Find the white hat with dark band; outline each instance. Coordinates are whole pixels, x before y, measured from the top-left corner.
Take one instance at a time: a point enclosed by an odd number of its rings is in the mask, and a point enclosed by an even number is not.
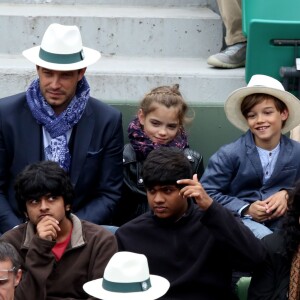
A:
[[[243,115],[241,111],[241,104],[245,97],[252,94],[265,94],[270,95],[282,101],[286,105],[288,110],[289,116],[285,123],[284,127],[282,129],[282,133],[286,133],[291,130],[295,127],[300,123],[300,102],[298,98],[289,92],[285,90],[281,82],[276,79],[266,75],[257,74],[252,76],[247,86],[238,89],[232,92],[228,97],[225,103],[224,107],[227,118],[234,126],[243,131],[249,130],[248,124],[246,119]]]
[[[148,262],[146,256],[142,254],[133,253],[133,252],[122,251],[114,254],[108,263],[106,267],[102,278],[90,281],[82,285],[85,292],[94,297],[105,300],[153,300],[161,297],[168,291],[170,284],[168,280],[163,277],[155,275],[150,275],[149,272]]]
[[[51,70],[66,71],[81,69],[95,63],[101,56],[100,52],[91,48],[83,47],[80,31],[77,26],[71,26],[52,23],[47,29],[44,35],[40,46],[36,46],[26,50],[22,53],[28,60],[37,65]]]

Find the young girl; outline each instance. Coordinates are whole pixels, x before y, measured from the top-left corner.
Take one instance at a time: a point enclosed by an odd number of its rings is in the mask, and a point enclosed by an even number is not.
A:
[[[140,105],[137,115],[129,125],[128,130],[128,135],[130,143],[125,145],[123,155],[124,184],[123,189],[123,194],[115,217],[114,224],[119,226],[145,212],[148,211],[148,203],[142,177],[142,169],[143,163],[149,153],[154,149],[161,147],[176,147],[182,150],[191,163],[194,171],[200,179],[204,170],[202,155],[190,149],[189,146],[186,133],[183,126],[192,119],[187,116],[188,107],[179,90],[179,84],[172,86],[163,86],[155,88],[145,95]]]

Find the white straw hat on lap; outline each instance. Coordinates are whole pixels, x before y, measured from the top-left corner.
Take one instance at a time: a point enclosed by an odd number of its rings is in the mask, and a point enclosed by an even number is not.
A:
[[[150,275],[149,272],[148,262],[146,256],[142,254],[133,253],[133,252],[122,251],[114,254],[106,266],[104,273],[103,278],[90,281],[82,285],[85,292],[94,297],[105,300],[153,300],[161,297],[168,291],[170,284],[168,280],[163,277],[155,275]]]
[[[47,29],[43,37],[41,45],[23,51],[23,54],[28,60],[37,65],[48,69],[62,71],[67,71],[81,69],[96,62],[101,56],[100,52],[91,48],[83,47],[80,31],[77,26],[70,26],[53,23]]]
[[[284,102],[287,107],[289,112],[289,116],[285,123],[284,127],[282,129],[282,133],[286,133],[291,130],[299,124],[300,124],[300,103],[299,99],[292,94],[284,90],[283,84],[277,80],[269,76],[263,75],[253,75],[250,80],[247,86],[236,90],[229,95],[225,103],[224,109],[227,117],[230,122],[236,127],[243,131],[247,131],[249,129],[246,118],[243,115],[241,111],[241,104],[245,97],[252,94],[261,93],[270,95],[277,98],[283,102]]]

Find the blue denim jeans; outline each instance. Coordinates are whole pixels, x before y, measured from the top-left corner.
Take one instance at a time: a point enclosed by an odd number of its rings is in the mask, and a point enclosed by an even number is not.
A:
[[[242,217],[244,218],[241,218],[243,222],[254,234],[257,238],[261,239],[265,236],[270,234],[274,231],[277,231],[281,229],[282,221],[283,218],[280,218],[276,220],[272,221],[268,221],[263,223],[259,223],[247,217]]]

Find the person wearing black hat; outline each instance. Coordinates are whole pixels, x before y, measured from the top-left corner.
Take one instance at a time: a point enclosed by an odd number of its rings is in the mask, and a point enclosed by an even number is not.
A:
[[[23,55],[36,66],[38,78],[32,81],[26,92],[1,99],[0,104],[0,203],[0,234],[10,229],[24,221],[22,213],[18,209],[14,196],[13,183],[17,173],[21,171],[27,164],[42,160],[49,160],[56,161],[70,176],[75,188],[76,196],[72,204],[73,212],[80,218],[99,224],[109,224],[115,207],[121,195],[122,178],[122,161],[123,141],[122,118],[121,113],[112,107],[90,96],[90,87],[85,76],[87,66],[95,63],[101,56],[98,51],[83,46],[80,32],[77,26],[67,26],[54,23],[47,28],[40,45],[23,51]]]

